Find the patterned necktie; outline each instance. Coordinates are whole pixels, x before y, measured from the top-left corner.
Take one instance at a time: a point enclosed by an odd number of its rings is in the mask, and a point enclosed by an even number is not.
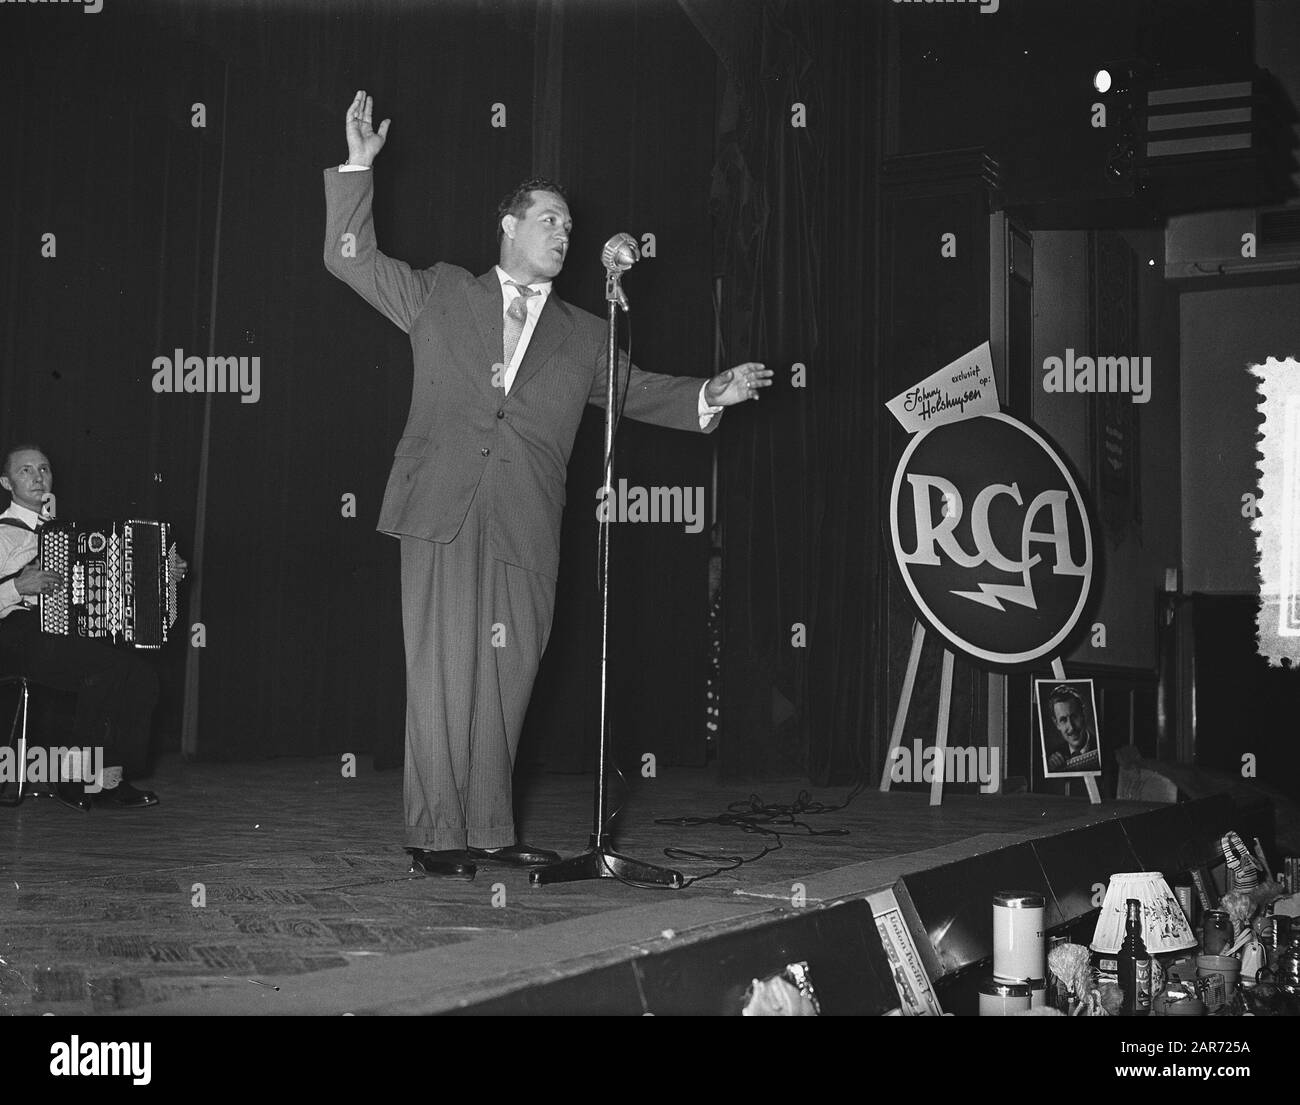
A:
[[[540,294],[529,286],[506,280],[508,286],[516,288],[519,293],[509,304],[506,313],[503,336],[504,365],[510,365],[527,319],[527,298]]]

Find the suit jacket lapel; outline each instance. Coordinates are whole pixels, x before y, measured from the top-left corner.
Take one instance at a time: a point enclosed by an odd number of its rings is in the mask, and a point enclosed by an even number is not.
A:
[[[511,388],[512,394],[531,379],[554,353],[569,335],[573,327],[568,307],[552,290],[537,322]]]
[[[480,277],[467,291],[471,313],[487,356],[489,365],[502,363],[503,354],[503,315],[501,286],[493,268]]]

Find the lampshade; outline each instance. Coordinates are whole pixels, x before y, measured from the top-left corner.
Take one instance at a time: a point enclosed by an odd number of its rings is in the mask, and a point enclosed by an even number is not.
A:
[[[1135,899],[1141,903],[1142,937],[1149,954],[1156,955],[1187,950],[1196,946],[1197,941],[1178,902],[1162,875],[1157,872],[1114,873],[1110,878],[1091,945],[1093,951],[1113,955],[1119,951],[1126,933],[1126,900]]]

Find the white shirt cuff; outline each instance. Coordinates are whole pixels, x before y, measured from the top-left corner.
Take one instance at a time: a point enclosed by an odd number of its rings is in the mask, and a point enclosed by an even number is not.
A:
[[[347,163],[340,165],[338,170],[340,173],[364,171],[369,171],[369,166],[345,164]]]
[[[701,429],[705,428],[709,421],[725,408],[718,406],[712,406],[705,400],[705,393],[708,382],[707,380],[700,390],[698,398],[698,413]]]

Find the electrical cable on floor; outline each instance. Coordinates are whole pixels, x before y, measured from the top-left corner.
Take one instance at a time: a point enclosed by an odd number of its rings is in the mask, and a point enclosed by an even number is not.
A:
[[[828,805],[813,800],[807,791],[800,791],[792,804],[765,803],[757,794],[730,804],[725,813],[709,816],[689,816],[655,819],[654,825],[690,828],[711,825],[734,827],[745,833],[774,838],[772,843],[764,843],[757,855],[749,856],[702,852],[670,846],[663,850],[667,859],[691,859],[720,864],[715,869],[699,875],[685,876],[682,888],[757,861],[784,847],[783,834],[774,827],[802,830],[801,836],[849,836],[849,830],[844,828],[816,829],[800,818],[839,811],[848,807],[867,784],[864,780],[857,782],[839,805]],[[671,889],[657,884],[641,883],[621,877],[606,864],[606,870],[610,876],[632,887],[644,889]],[[625,796],[617,810],[607,818],[605,825],[609,826],[627,801]],[[630,789],[623,774],[615,764],[615,769],[626,790]]]

